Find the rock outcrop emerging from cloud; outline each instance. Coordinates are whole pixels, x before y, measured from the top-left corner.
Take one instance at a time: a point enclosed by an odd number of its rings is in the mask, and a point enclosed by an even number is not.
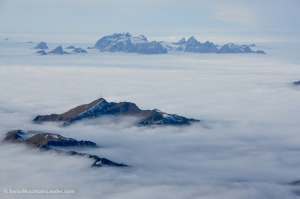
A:
[[[200,121],[192,118],[188,118],[174,114],[170,114],[157,110],[159,109],[149,110],[142,110],[137,107],[136,104],[129,102],[118,102],[120,103],[112,102],[108,102],[104,99],[100,98],[88,104],[81,105],[74,108],[64,113],[60,114],[40,115],[36,116],[33,121],[38,123],[50,121],[57,122],[63,122],[64,125],[68,125],[74,122],[84,119],[90,119],[99,117],[107,115],[120,116],[133,116],[141,118],[136,125],[188,125],[192,122],[197,122]]]
[[[89,141],[78,141],[74,139],[64,137],[58,134],[41,132],[34,131],[12,130],[7,133],[3,141],[9,143],[21,143],[31,147],[40,149],[44,151],[48,151],[50,150],[70,155],[83,156],[94,160],[93,166],[97,167],[106,166],[110,166],[123,167],[128,165],[116,163],[105,158],[101,158],[95,155],[85,154],[87,153],[80,153],[69,149],[83,147],[96,147],[96,143]]]
[[[297,81],[292,83],[294,84],[292,85],[296,86],[300,86],[300,81]]]
[[[36,47],[33,48],[36,49],[42,49],[43,50],[48,49],[48,47],[46,43],[47,42],[42,42],[44,41],[40,42]]]
[[[63,51],[63,50],[62,46],[59,46],[57,47],[51,51],[47,53],[50,54],[62,54],[60,55],[65,54],[70,54],[67,52]]]

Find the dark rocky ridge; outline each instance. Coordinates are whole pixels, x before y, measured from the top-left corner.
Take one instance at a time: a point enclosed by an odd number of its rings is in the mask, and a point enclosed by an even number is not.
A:
[[[292,85],[296,86],[300,86],[300,81],[297,81],[292,83],[294,84]]]
[[[81,105],[74,108],[64,113],[60,114],[40,115],[36,116],[33,121],[39,123],[47,121],[63,122],[65,126],[79,120],[95,118],[107,115],[124,116],[124,115],[140,117],[141,118],[137,125],[188,125],[192,122],[198,122],[199,120],[194,119],[190,119],[174,114],[168,114],[160,111],[156,109],[152,110],[142,110],[137,107],[136,104],[129,102],[118,102],[120,103],[112,102],[108,102],[104,99],[100,98],[88,104]]]
[[[21,143],[31,147],[38,148],[42,150],[47,150],[45,151],[51,150],[55,151],[59,153],[64,153],[70,155],[84,156],[94,160],[93,166],[97,167],[106,166],[112,166],[123,167],[127,165],[116,163],[105,158],[101,158],[97,156],[84,153],[80,153],[75,151],[63,151],[58,149],[57,147],[96,147],[96,143],[89,141],[78,141],[74,139],[64,137],[58,134],[51,133],[37,132],[31,131],[27,132],[22,130],[13,130],[8,132],[3,140],[4,142],[11,143]]]

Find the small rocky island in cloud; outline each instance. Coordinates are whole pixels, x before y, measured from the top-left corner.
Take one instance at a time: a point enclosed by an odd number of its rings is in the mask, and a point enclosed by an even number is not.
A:
[[[73,150],[85,147],[97,147],[96,143],[89,141],[78,141],[72,138],[67,138],[55,133],[48,133],[37,131],[12,130],[6,134],[2,142],[9,143],[13,143],[24,144],[30,147],[39,149],[42,151],[54,151],[58,153],[76,156],[82,156],[94,160],[93,167],[111,166],[118,167],[125,167],[128,165],[116,163],[112,161],[105,158],[98,157],[98,156],[85,153],[81,153]]]
[[[64,125],[69,125],[77,121],[85,119],[91,119],[109,115],[118,116],[134,116],[141,119],[135,124],[139,126],[152,125],[189,125],[194,122],[199,122],[199,120],[191,118],[188,118],[174,114],[170,114],[157,110],[159,109],[147,110],[143,110],[139,109],[135,103],[129,102],[118,102],[120,103],[112,102],[107,102],[104,98],[100,98],[90,103],[78,106],[66,112],[61,114],[39,115],[35,117],[33,121],[37,123],[48,122],[63,122]]]
[[[43,50],[48,49],[47,43],[42,41],[43,42],[41,42],[35,47],[33,48],[36,49],[42,49]]]

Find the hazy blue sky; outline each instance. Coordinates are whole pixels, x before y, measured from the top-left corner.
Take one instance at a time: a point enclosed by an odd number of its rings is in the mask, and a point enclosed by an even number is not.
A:
[[[118,32],[130,32],[134,34],[143,34],[155,36],[185,35],[194,34],[200,32],[212,33],[245,32],[250,33],[279,34],[286,33],[297,35],[300,29],[300,0],[254,0],[250,1],[236,0],[225,0],[227,1],[215,0],[206,1],[198,0],[118,0],[107,1],[97,0],[22,0],[0,0],[0,33],[27,34],[104,34]]]

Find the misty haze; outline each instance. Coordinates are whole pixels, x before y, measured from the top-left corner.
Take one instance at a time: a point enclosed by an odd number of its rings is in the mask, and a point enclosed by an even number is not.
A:
[[[283,1],[231,1],[225,2],[216,0],[211,2],[187,0],[184,5],[179,1],[123,1],[117,0],[113,3],[100,1],[44,1],[30,0],[26,3],[19,0],[0,2],[0,199],[45,198],[125,199],[130,198],[154,199],[158,198],[189,199],[205,198],[210,199],[226,198],[231,199],[267,199],[300,198],[300,109],[298,104],[300,100],[299,13],[300,3],[293,0],[288,4]],[[67,193],[49,193],[49,190],[61,190]],[[268,5],[271,9],[266,11]]]

